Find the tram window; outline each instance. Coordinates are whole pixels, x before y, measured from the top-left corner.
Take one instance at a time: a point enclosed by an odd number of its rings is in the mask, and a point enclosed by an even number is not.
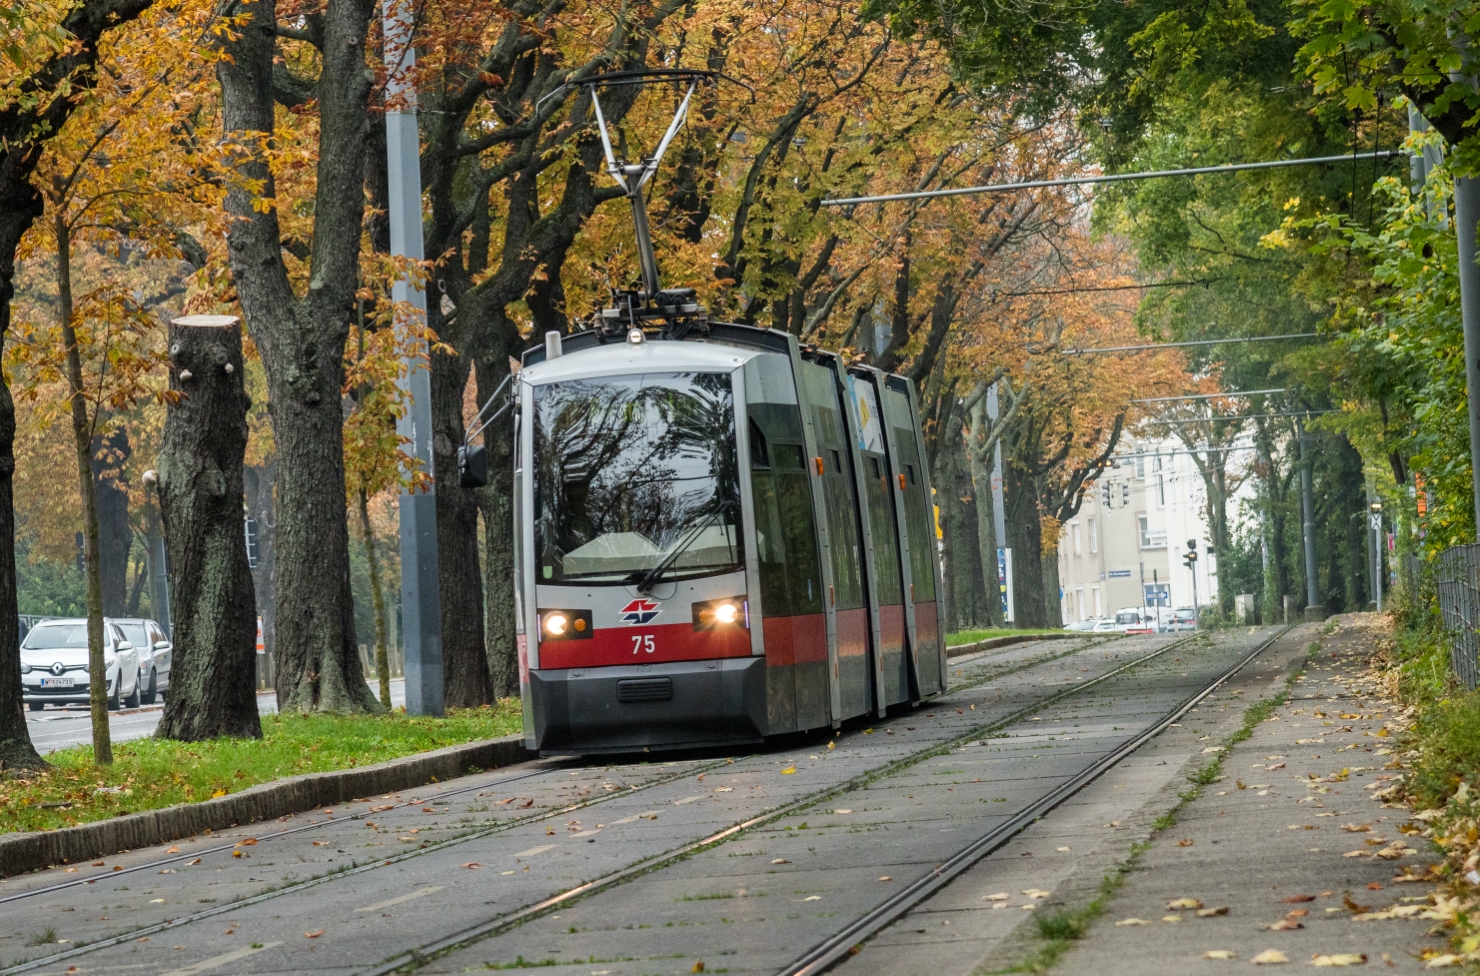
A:
[[[906,464],[907,480],[909,485],[913,486],[917,485],[916,472],[913,464]]]
[[[770,463],[766,438],[763,432],[753,418],[748,421],[749,449],[752,468],[770,468]]]
[[[842,460],[840,452],[836,450],[829,450],[832,462],[832,469],[834,473],[843,474]]]
[[[894,436],[902,454],[908,488],[904,494],[905,518],[909,540],[911,579],[914,586],[914,601],[919,602],[932,602],[936,597],[934,558],[935,548],[927,501],[917,477],[916,465],[918,456],[916,452],[913,430],[895,426]]]
[[[881,605],[897,605],[903,603],[903,585],[899,559],[900,555],[892,497],[883,478],[878,457],[869,456],[870,467],[877,477],[867,480],[867,505],[878,576],[878,597]]]
[[[619,585],[674,555],[669,576],[687,578],[739,571],[743,565],[739,527],[739,467],[735,449],[734,411],[729,374],[693,372],[604,377],[538,385],[534,392],[534,458],[535,564],[541,582]]]
[[[805,468],[803,446],[794,444],[776,444],[773,451],[776,468],[793,470]]]
[[[767,446],[769,466],[757,465],[752,451],[752,496],[754,504],[763,615],[767,617],[784,617],[823,612],[823,588],[809,473],[805,467],[805,453],[801,444],[778,442],[777,437],[801,439],[800,413],[794,404],[751,404],[752,444],[758,429]]]

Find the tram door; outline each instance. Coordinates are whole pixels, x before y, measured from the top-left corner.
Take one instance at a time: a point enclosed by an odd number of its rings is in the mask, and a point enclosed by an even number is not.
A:
[[[810,412],[816,444],[814,467],[820,487],[826,556],[824,562],[830,612],[833,618],[835,701],[834,719],[840,721],[874,709],[874,673],[869,614],[866,601],[864,562],[866,554],[861,528],[857,486],[839,378],[833,366],[837,357],[828,356],[824,365],[800,361],[803,394]]]
[[[908,584],[907,619],[911,651],[920,696],[931,695],[944,691],[943,666],[936,597],[938,573],[937,547],[921,438],[908,382],[900,377],[890,376],[885,379],[883,409],[894,465],[894,480],[901,500],[903,531],[908,551]]]
[[[822,569],[802,415],[790,357],[765,352],[748,360],[743,368],[749,470],[754,517],[763,637],[766,659],[769,734],[831,725],[828,674],[828,642]]]

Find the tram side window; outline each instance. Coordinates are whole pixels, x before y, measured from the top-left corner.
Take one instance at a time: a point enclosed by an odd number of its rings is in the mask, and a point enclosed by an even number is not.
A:
[[[755,449],[757,424],[751,423],[752,494],[755,510],[763,613],[766,618],[822,613],[823,603],[820,561],[804,449],[800,444],[779,442],[761,432],[767,455],[764,464]],[[796,407],[768,404],[763,407],[768,414],[786,411],[797,414]],[[764,426],[790,428],[791,423]],[[795,416],[795,428],[800,429],[800,416]]]
[[[864,606],[862,575],[862,555],[854,481],[845,472],[843,459],[840,451],[830,445],[842,445],[845,437],[838,411],[820,405],[815,408],[816,428],[827,457],[826,471],[822,480],[829,533],[835,604],[840,611]]]
[[[878,456],[868,455],[866,464],[869,475],[865,480],[867,487],[867,504],[878,576],[878,598],[882,606],[903,604],[903,588],[897,532],[891,495],[881,460]]]
[[[914,600],[921,603],[934,601],[936,597],[935,543],[929,509],[918,473],[913,431],[896,426],[893,433],[900,449],[906,477],[905,504],[906,523],[910,542],[911,577],[914,587]]]

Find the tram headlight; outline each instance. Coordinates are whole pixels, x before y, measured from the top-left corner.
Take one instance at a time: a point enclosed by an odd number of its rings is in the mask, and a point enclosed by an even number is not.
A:
[[[708,601],[697,602],[692,605],[693,625],[695,630],[702,631],[737,628],[749,628],[748,604],[745,598],[737,596]]]
[[[587,610],[555,609],[539,609],[539,616],[541,641],[558,641],[590,639],[593,635],[591,612]]]

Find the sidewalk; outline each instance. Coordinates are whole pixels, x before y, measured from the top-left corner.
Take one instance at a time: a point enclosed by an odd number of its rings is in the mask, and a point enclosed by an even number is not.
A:
[[[1224,780],[1204,787],[1134,860],[1122,886],[1106,899],[1102,915],[1058,958],[1053,971],[1064,976],[1110,976],[1209,971],[1249,962],[1327,965],[1373,965],[1412,973],[1425,968],[1424,956],[1447,951],[1444,936],[1427,934],[1434,922],[1424,918],[1432,883],[1395,881],[1403,873],[1419,874],[1438,857],[1401,808],[1381,801],[1393,744],[1385,726],[1394,706],[1375,697],[1358,677],[1378,638],[1371,615],[1344,616],[1333,634],[1319,636],[1320,651],[1285,703],[1258,725],[1251,738],[1229,750],[1223,769]],[[982,965],[978,973],[1001,967]]]

